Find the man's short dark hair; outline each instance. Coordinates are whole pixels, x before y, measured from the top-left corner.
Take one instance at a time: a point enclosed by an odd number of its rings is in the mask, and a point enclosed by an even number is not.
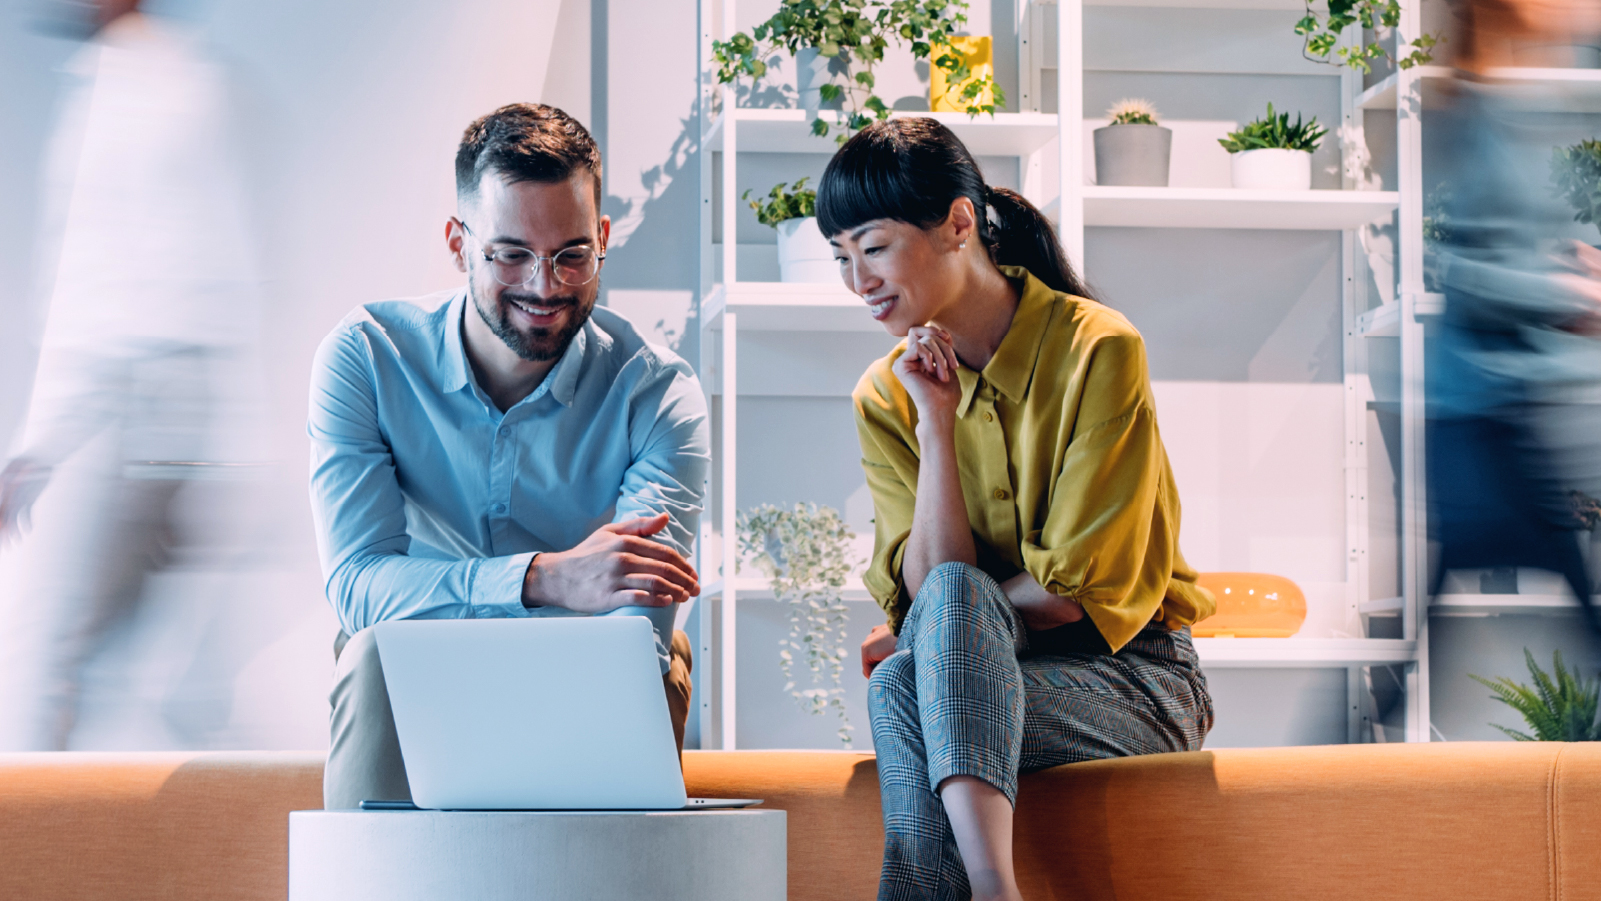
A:
[[[597,211],[601,203],[602,162],[600,152],[590,134],[578,121],[559,109],[541,104],[516,103],[505,106],[473,122],[465,131],[456,156],[456,182],[458,198],[475,199],[485,171],[494,171],[511,183],[534,182],[552,183],[565,181],[579,171],[589,172],[593,181]]]

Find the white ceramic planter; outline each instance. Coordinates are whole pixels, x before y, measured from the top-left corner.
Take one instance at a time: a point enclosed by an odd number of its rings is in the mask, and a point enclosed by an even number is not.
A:
[[[1232,187],[1239,189],[1270,190],[1309,190],[1311,178],[1311,154],[1306,151],[1279,149],[1258,149],[1234,153],[1231,157]]]
[[[815,217],[788,219],[777,225],[779,263],[782,283],[833,283],[840,281],[839,264],[835,261],[832,247],[821,233]]]

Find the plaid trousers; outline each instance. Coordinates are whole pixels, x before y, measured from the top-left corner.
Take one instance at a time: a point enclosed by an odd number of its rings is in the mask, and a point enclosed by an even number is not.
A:
[[[868,701],[879,775],[886,840],[879,901],[970,899],[970,884],[936,787],[952,775],[972,775],[996,786],[1015,804],[1018,774],[1083,760],[1198,749],[1213,720],[1212,706],[1188,631],[1172,632],[1160,624],[1150,625],[1116,654],[1027,655],[1027,630],[995,580],[974,567],[948,562],[930,572],[901,628],[897,652],[876,666],[869,683]]]

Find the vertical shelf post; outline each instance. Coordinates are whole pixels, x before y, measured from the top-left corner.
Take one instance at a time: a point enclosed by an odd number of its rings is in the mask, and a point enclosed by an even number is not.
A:
[[[1424,293],[1422,227],[1423,212],[1422,157],[1422,79],[1417,68],[1398,70],[1396,103],[1399,210],[1398,215],[1402,446],[1403,509],[1402,518],[1403,637],[1417,642],[1416,662],[1406,672],[1405,740],[1428,741],[1430,737],[1427,634],[1428,630],[1428,572],[1424,386],[1424,327],[1417,317],[1417,302]],[[1402,48],[1421,33],[1420,0],[1404,4],[1396,35],[1397,47]]]
[[[1061,0],[1058,4],[1058,69],[1058,103],[1060,211],[1058,226],[1059,236],[1071,264],[1081,278],[1085,278],[1083,187],[1085,176],[1083,145],[1083,0]]]
[[[738,254],[737,221],[738,197],[736,176],[738,151],[737,118],[737,81],[732,81],[722,87],[722,133],[721,137],[723,169],[722,174],[722,223],[723,255],[720,278],[725,287],[725,292],[729,291],[737,280],[737,258]],[[736,1],[722,0],[722,28],[725,40],[736,32]],[[725,391],[725,404],[730,393]],[[730,333],[725,331],[725,341]]]
[[[721,716],[721,748],[728,751],[736,748],[737,681],[736,676],[737,647],[736,578],[737,571],[736,498],[737,391],[736,370],[737,318],[733,311],[724,311],[723,318],[721,390],[722,394],[722,453],[723,457],[721,498],[722,542],[722,575],[720,649],[721,688],[719,701]]]

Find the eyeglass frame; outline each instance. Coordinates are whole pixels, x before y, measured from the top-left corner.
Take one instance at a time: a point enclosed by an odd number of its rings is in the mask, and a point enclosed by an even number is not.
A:
[[[513,244],[514,248],[528,253],[532,258],[533,267],[528,278],[519,284],[507,284],[494,272],[495,255],[489,252],[487,244],[473,233],[468,225],[458,217],[452,217],[452,221],[461,227],[463,231],[480,245],[480,250],[486,262],[491,264],[491,272],[497,283],[507,287],[526,287],[536,279],[541,271],[548,271],[555,282],[568,287],[580,287],[592,283],[598,276],[607,255],[604,250],[597,251],[590,245],[575,245],[564,248],[551,255],[542,255],[526,247]],[[579,283],[571,283],[562,278],[555,263],[555,257],[560,254],[580,247],[588,249],[595,255],[595,271],[589,278]]]

